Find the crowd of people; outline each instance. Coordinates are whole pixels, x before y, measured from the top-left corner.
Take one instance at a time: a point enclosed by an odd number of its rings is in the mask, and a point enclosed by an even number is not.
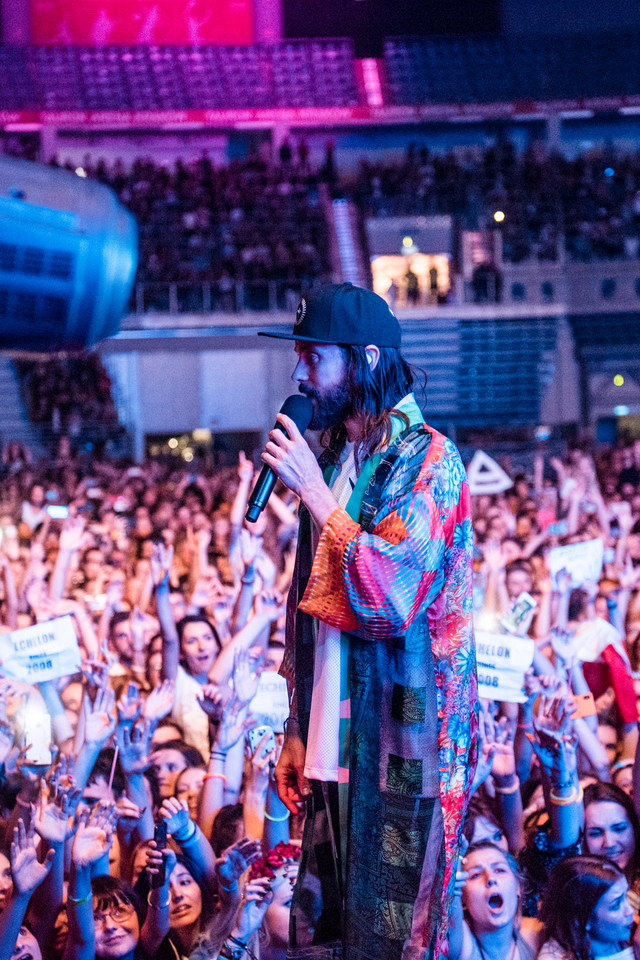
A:
[[[37,359],[21,359],[16,361],[16,368],[19,375],[29,417],[32,422],[49,427],[55,437],[66,435],[76,444],[86,434],[96,437],[118,432],[118,418],[111,391],[111,380],[98,353],[83,352],[70,355],[55,355]]]
[[[273,770],[282,739],[282,718],[276,709],[265,727],[260,685],[273,692],[283,654],[284,603],[291,576],[297,528],[296,503],[287,492],[273,498],[256,526],[242,521],[255,473],[251,461],[241,454],[237,467],[186,475],[171,464],[78,460],[66,441],[61,457],[33,465],[25,451],[6,450],[0,492],[1,570],[0,610],[3,634],[71,616],[80,659],[66,674],[31,684],[12,675],[5,647],[0,675],[1,832],[0,855],[0,956],[24,958],[256,957],[283,960],[286,951],[289,903],[300,856],[301,816],[292,816],[277,795]],[[473,496],[475,535],[474,611],[477,632],[533,640],[533,664],[525,675],[521,703],[488,699],[481,686],[481,756],[465,828],[449,944],[451,960],[488,957],[523,960],[620,956],[632,941],[640,907],[640,855],[637,681],[634,672],[640,665],[640,443],[629,441],[593,454],[575,448],[562,460],[537,455],[533,476],[515,476],[510,491]],[[553,571],[549,553],[556,546],[595,542],[603,546],[603,569],[592,582],[570,568]],[[52,744],[34,743],[44,715]]]
[[[141,234],[140,281],[210,282],[231,305],[234,283],[241,282],[254,289],[257,307],[266,280],[296,288],[330,275],[328,227],[318,196],[318,183],[325,181],[333,193],[351,195],[364,216],[451,214],[462,229],[499,229],[504,261],[517,263],[524,260],[557,261],[563,237],[567,257],[577,262],[638,257],[640,234],[640,153],[592,150],[572,159],[537,144],[520,153],[508,139],[492,147],[457,149],[440,153],[410,144],[403,162],[362,160],[356,175],[337,172],[333,162],[313,171],[307,160],[268,162],[255,155],[217,168],[206,157],[189,164],[179,161],[171,168],[140,159],[127,170],[123,164],[85,161],[86,173],[111,186],[139,221]],[[505,214],[503,220],[493,220],[496,210]]]
[[[571,158],[536,141],[522,152],[507,138],[489,147],[477,146],[438,151],[410,142],[402,160],[375,160],[365,155],[355,173],[340,169],[339,152],[329,143],[323,164],[313,166],[304,140],[295,151],[287,142],[276,155],[254,153],[217,167],[205,153],[198,160],[167,165],[139,158],[128,168],[120,159],[111,163],[86,155],[81,172],[111,187],[124,205],[136,215],[140,231],[140,259],[137,278],[142,283],[212,284],[213,307],[236,309],[236,283],[246,287],[245,307],[268,307],[267,283],[276,281],[283,306],[289,288],[293,299],[300,288],[331,275],[329,230],[318,187],[325,183],[331,195],[352,197],[363,216],[452,215],[462,230],[500,230],[503,260],[516,263],[526,260],[557,261],[563,241],[566,255],[575,262],[638,257],[640,245],[640,152],[592,148]],[[3,145],[8,153],[33,157],[33,141],[12,139]],[[167,291],[148,292],[145,308],[168,309]],[[52,161],[74,171],[76,165],[63,158]],[[496,210],[505,218],[495,221]],[[188,291],[182,296],[188,308]]]
[[[464,230],[492,229],[501,230],[503,260],[516,263],[532,258],[542,261],[556,261],[560,255],[559,244],[563,235],[567,257],[579,261],[638,257],[640,231],[640,153],[594,149],[571,159],[559,152],[547,152],[541,144],[534,144],[520,154],[511,141],[506,140],[491,147],[472,147],[440,153],[410,145],[402,162],[376,163],[363,158],[354,192],[360,206],[372,216],[451,214]],[[504,214],[504,220],[493,220],[497,210]]]
[[[139,254],[138,281],[150,283],[171,281],[213,283],[224,307],[234,305],[234,284],[242,282],[256,299],[255,307],[260,306],[266,281],[278,281],[281,285],[292,284],[295,290],[330,273],[328,230],[319,194],[320,174],[311,171],[305,158],[271,163],[255,155],[245,159],[236,159],[223,166],[215,166],[206,154],[191,164],[179,160],[172,166],[159,165],[151,159],[137,159],[128,170],[120,160],[110,164],[85,157],[83,173],[111,187],[125,207],[135,214],[139,229]]]

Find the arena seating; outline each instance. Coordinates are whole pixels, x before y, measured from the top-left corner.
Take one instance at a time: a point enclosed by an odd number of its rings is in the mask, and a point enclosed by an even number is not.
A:
[[[532,101],[574,97],[616,96],[638,92],[640,88],[640,66],[637,59],[638,37],[630,35],[601,35],[593,37],[554,37],[389,39],[385,42],[384,53],[388,98],[393,104],[500,102],[518,100]]]
[[[310,107],[355,105],[358,101],[352,42],[348,40],[290,41],[267,46],[195,47],[168,46],[42,47],[0,47],[0,77],[3,83],[3,109],[42,108],[56,110],[99,110],[122,109],[155,110],[202,108],[214,109],[301,106]]]

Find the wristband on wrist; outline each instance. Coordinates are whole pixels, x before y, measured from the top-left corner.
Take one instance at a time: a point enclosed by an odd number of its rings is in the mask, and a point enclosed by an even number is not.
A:
[[[496,792],[501,795],[508,795],[515,794],[519,790],[520,786],[520,781],[517,775],[515,775],[512,785],[502,787],[496,784],[495,787]]]
[[[197,826],[193,821],[189,821],[192,828],[190,832],[183,838],[180,837],[180,835],[173,834],[173,839],[182,846],[192,841],[196,835],[197,831]]]
[[[67,895],[67,901],[72,903],[76,905],[80,905],[88,903],[92,898],[93,895],[91,891],[84,896],[85,897],[77,898],[72,897],[69,895]]]
[[[210,758],[212,760],[218,760],[226,763],[226,752],[218,751],[211,751]]]
[[[241,956],[243,951],[249,956],[250,960],[256,960],[256,958],[252,951],[248,948],[247,944],[231,935],[228,938],[235,947],[242,952],[238,955]]]
[[[206,773],[203,778],[203,782],[212,779],[220,779],[226,782],[227,777],[223,774],[217,773]]]
[[[583,797],[583,791],[580,785],[578,787],[574,787],[571,792],[567,797],[560,797],[554,793],[553,789],[550,789],[549,796],[551,803],[556,806],[568,806],[582,801]]]
[[[275,817],[266,812],[266,806],[263,811],[264,817],[268,820],[272,822],[283,822],[289,819],[290,814],[288,811],[285,816],[279,817]]]
[[[152,890],[150,890],[147,896],[147,901],[149,905],[155,909],[168,909],[170,903],[169,899],[164,903],[156,903],[152,902],[151,898]]]
[[[220,887],[223,891],[231,893],[236,892],[238,888],[238,884],[237,881],[229,887],[225,887],[220,881],[219,884]]]

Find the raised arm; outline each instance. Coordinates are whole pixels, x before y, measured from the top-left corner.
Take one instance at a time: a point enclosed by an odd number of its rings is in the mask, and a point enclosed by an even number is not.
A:
[[[39,863],[34,842],[34,830],[33,825],[27,830],[22,819],[14,829],[11,847],[11,870],[14,890],[11,899],[0,913],[0,956],[4,958],[12,957],[23,919],[32,895],[39,885],[44,881],[52,866],[55,854],[53,850],[49,850],[43,863]]]
[[[175,681],[177,676],[179,661],[179,639],[169,599],[169,574],[173,557],[173,546],[166,547],[162,544],[155,544],[151,560],[151,566],[155,592],[157,611],[163,639],[162,656],[162,679]]]

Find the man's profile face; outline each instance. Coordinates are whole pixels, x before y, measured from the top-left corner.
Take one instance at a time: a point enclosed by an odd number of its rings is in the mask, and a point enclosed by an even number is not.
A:
[[[346,366],[342,350],[338,345],[311,343],[296,341],[295,345],[298,361],[292,376],[293,381],[298,384],[298,390],[313,401],[313,415],[309,428],[313,430],[319,430],[332,427],[343,422],[349,415],[351,408],[348,384],[346,378]]]

